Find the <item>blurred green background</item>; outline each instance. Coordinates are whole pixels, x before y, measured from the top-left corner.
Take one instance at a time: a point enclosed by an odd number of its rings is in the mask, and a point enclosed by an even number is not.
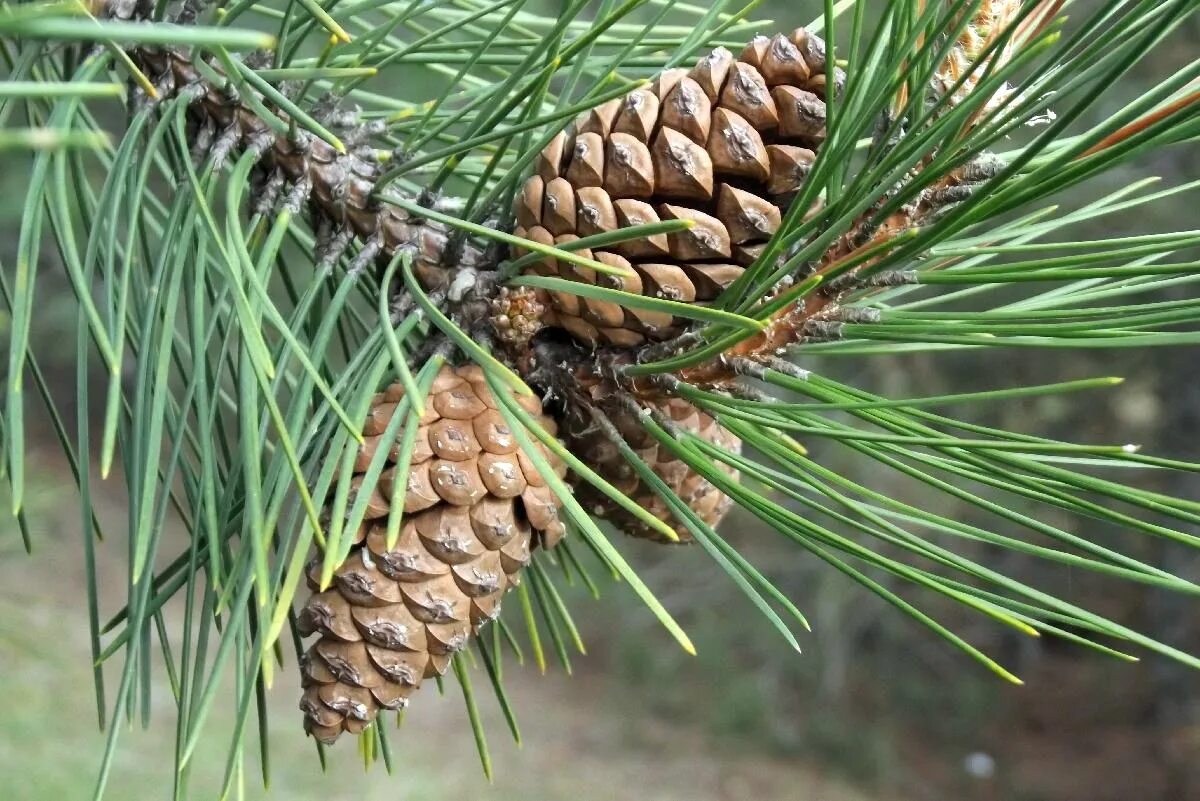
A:
[[[398,775],[364,769],[349,742],[336,749],[325,775],[299,725],[296,680],[284,669],[271,695],[273,799],[568,799],[878,801],[1185,801],[1200,798],[1200,676],[1151,656],[1134,666],[1109,661],[1059,643],[1026,640],[925,598],[925,608],[1014,669],[1027,683],[1021,688],[1003,684],[929,634],[735,512],[722,530],[809,614],[815,629],[796,656],[769,628],[701,551],[622,542],[621,547],[697,642],[698,657],[683,655],[622,586],[608,586],[598,603],[579,591],[570,600],[590,652],[573,660],[570,678],[557,663],[543,677],[530,665],[505,671],[524,733],[523,748],[513,745],[490,695],[483,700],[497,776],[492,787],[483,779],[458,691],[422,693],[395,738]],[[46,430],[29,507],[37,552],[25,558],[9,521],[0,534],[0,799],[81,799],[90,793],[104,740],[97,732],[87,642],[79,529],[73,484]],[[1200,356],[1194,348],[1146,352],[1000,351],[805,364],[884,395],[903,396],[1118,374],[1128,381],[1107,393],[1030,400],[963,412],[973,420],[1082,441],[1137,442],[1153,453],[1196,459],[1200,436]],[[1048,574],[1014,556],[982,552],[992,565],[1028,579],[1052,579],[1063,596],[1179,646],[1200,651],[1196,606],[1187,599],[1069,574]],[[174,722],[167,678],[161,669],[150,731],[135,723],[122,732],[109,798],[162,799],[169,793]],[[1192,57],[1200,37],[1200,19],[1164,44],[1095,110],[1097,120]],[[1060,199],[1067,206],[1147,176],[1160,176],[1168,186],[1200,178],[1196,147],[1168,151]],[[1195,204],[1184,197],[1070,232],[1079,239],[1196,227]],[[16,158],[0,166],[0,256],[10,268],[28,163]],[[194,798],[212,798],[224,768],[229,703],[209,724],[211,734],[194,758]],[[99,549],[105,611],[124,600],[124,543],[117,538]],[[1129,535],[1124,541],[1137,556],[1199,580],[1197,557]],[[73,308],[64,293],[46,292],[39,301],[39,337],[73,330]],[[759,12],[789,26],[813,18],[815,4],[772,0]],[[1143,486],[1200,500],[1197,476],[1146,475]],[[833,446],[815,441],[812,453],[830,467],[851,472],[864,468]],[[101,500],[110,531],[121,531],[123,503],[115,481]],[[65,335],[59,381],[70,396],[72,337]],[[881,490],[929,504],[922,491],[898,480]],[[244,783],[246,798],[264,797],[252,759]],[[1052,523],[1080,535],[1093,535],[1084,522],[1064,515]],[[942,513],[974,515],[938,497]],[[1102,2],[1080,2],[1072,13],[1079,18]],[[45,249],[43,269],[57,268],[51,249]]]

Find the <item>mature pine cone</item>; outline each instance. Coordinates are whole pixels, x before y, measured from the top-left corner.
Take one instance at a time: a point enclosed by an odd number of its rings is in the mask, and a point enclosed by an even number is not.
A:
[[[584,378],[581,383],[587,385],[588,401],[569,403],[563,418],[562,438],[587,464],[616,488],[675,530],[680,542],[691,542],[693,537],[654,490],[644,484],[607,433],[593,419],[589,406],[598,407],[613,424],[620,436],[684,503],[712,528],[719,523],[731,506],[731,499],[656,440],[642,425],[638,413],[619,404],[613,389],[605,383]],[[676,397],[644,403],[671,421],[678,430],[695,435],[734,453],[740,453],[742,443],[710,416],[685,400]],[[577,481],[573,491],[582,506],[596,516],[610,520],[619,529],[632,536],[664,543],[669,542],[660,532],[649,527],[586,482]],[[719,461],[715,464],[729,476],[736,477],[736,471]]]
[[[562,243],[620,228],[671,219],[692,221],[690,230],[631,240],[585,256],[610,266],[633,268],[633,277],[610,276],[549,258],[539,262],[529,272],[608,286],[629,292],[690,303],[711,301],[755,260],[780,224],[783,212],[802,185],[825,135],[826,54],[823,40],[799,28],[789,36],[755,37],[737,58],[721,47],[699,61],[692,70],[674,69],[661,73],[652,84],[587,112],[550,142],[537,159],[536,174],[527,180],[516,201],[517,235],[546,244]],[[587,344],[629,347],[675,335],[679,321],[670,314],[627,308],[615,303],[550,292],[555,313],[550,320]]]
[[[518,583],[520,570],[529,562],[531,545],[553,546],[564,533],[556,499],[504,421],[479,368],[443,368],[432,387],[407,476],[398,477],[394,466],[385,470],[371,496],[367,516],[349,556],[335,572],[333,585],[322,593],[317,585],[319,563],[311,568],[308,581],[314,593],[298,617],[303,635],[320,634],[302,659],[303,709],[307,731],[324,743],[333,743],[342,731],[360,732],[373,721],[380,709],[401,709],[424,678],[443,675],[453,654],[499,612],[502,595]],[[381,440],[404,389],[396,383],[376,397],[363,432],[367,436],[354,469],[361,475],[379,447],[397,447]],[[399,477],[406,481],[403,524],[396,546],[388,551],[385,540],[392,485]],[[541,416],[541,403],[535,398],[519,399],[529,413]],[[542,425],[554,432],[553,420],[539,416]],[[561,476],[565,469],[543,448]]]

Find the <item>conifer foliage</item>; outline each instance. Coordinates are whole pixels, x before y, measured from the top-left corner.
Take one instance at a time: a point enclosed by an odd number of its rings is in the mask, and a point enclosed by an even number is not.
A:
[[[29,166],[14,263],[0,264],[0,289],[11,318],[2,423],[5,474],[27,550],[38,550],[24,516],[28,418],[45,412],[77,481],[98,716],[109,740],[95,795],[102,795],[126,714],[150,712],[150,674],[159,651],[175,692],[177,797],[214,704],[235,709],[225,789],[240,778],[247,748],[269,749],[265,699],[281,670],[301,675],[301,719],[319,751],[352,732],[367,760],[403,761],[381,717],[406,705],[420,682],[452,675],[462,690],[485,771],[492,767],[476,704],[482,676],[519,737],[501,662],[567,660],[583,641],[559,586],[616,577],[687,651],[692,641],[627,560],[621,534],[702,548],[746,596],[747,606],[796,649],[804,613],[719,525],[729,510],[882,598],[917,625],[1008,681],[1020,679],[928,612],[934,595],[1023,634],[1055,636],[1120,660],[1144,650],[1200,668],[1200,659],[1072,603],[1057,585],[1035,586],[988,565],[1003,553],[1195,596],[1200,586],[1131,555],[1142,536],[1196,548],[1200,504],[1138,488],[1143,471],[1199,469],[1122,443],[1078,444],[956,419],[953,406],[1105,390],[1113,377],[894,400],[812,371],[812,362],[970,349],[983,362],[1005,349],[1194,347],[1200,337],[1200,300],[1155,294],[1196,285],[1195,230],[1096,240],[1071,239],[1072,224],[1185,198],[1196,185],[1134,183],[1067,209],[1054,195],[1169,147],[1195,147],[1198,60],[1092,123],[1115,86],[1198,10],[1196,0],[1128,0],[1070,16],[1071,0],[827,0],[815,19],[756,19],[756,3],[577,0],[549,6],[537,2],[52,0],[0,3],[0,152]],[[78,308],[75,397],[59,397],[46,379],[36,308],[52,271],[65,275]],[[128,540],[127,604],[101,609],[94,553]],[[974,509],[970,522],[907,503],[876,487],[893,474]],[[123,484],[129,512],[121,532],[105,530],[92,506],[99,482]],[[858,457],[862,472],[832,470],[818,457],[838,445]],[[188,532],[185,545],[163,533],[172,519]]]

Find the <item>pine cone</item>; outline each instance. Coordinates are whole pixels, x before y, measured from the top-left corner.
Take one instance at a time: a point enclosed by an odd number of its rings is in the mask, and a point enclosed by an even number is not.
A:
[[[721,47],[699,61],[692,70],[674,69],[661,73],[651,85],[588,111],[553,139],[538,157],[535,175],[528,179],[516,201],[517,235],[546,244],[559,244],[620,228],[670,219],[691,220],[690,230],[622,242],[605,251],[579,253],[609,266],[633,268],[631,277],[605,275],[568,263],[545,258],[528,271],[688,303],[711,302],[754,261],[781,223],[782,213],[802,186],[825,135],[826,58],[824,41],[800,28],[789,36],[755,37],[737,58]],[[586,344],[631,347],[677,334],[680,321],[669,313],[644,311],[555,291],[551,296],[557,324]]]
[[[406,484],[402,530],[393,550],[386,547],[386,524],[396,467],[386,468],[373,492],[366,519],[350,555],[336,571],[332,587],[318,591],[319,563],[311,567],[308,581],[314,593],[298,617],[302,635],[321,635],[302,659],[303,709],[307,731],[322,742],[333,743],[342,731],[359,732],[372,722],[380,709],[401,709],[423,679],[444,674],[454,653],[499,612],[502,595],[519,581],[520,570],[529,562],[531,545],[552,547],[564,533],[556,499],[507,426],[478,367],[443,368],[434,382],[417,435]],[[367,435],[354,470],[363,474],[381,442],[404,388],[396,383],[376,398],[363,431]],[[519,399],[529,413],[541,416],[541,403],[535,398]],[[539,416],[541,424],[554,432],[553,420]],[[542,448],[562,476],[566,469]]]
[[[614,390],[604,383],[591,383],[588,392],[591,404],[601,409],[623,439],[684,503],[711,527],[717,526],[731,506],[731,499],[656,440],[643,426],[637,413],[619,404]],[[588,403],[569,403],[563,418],[562,438],[589,466],[638,505],[672,527],[682,543],[692,542],[693,536],[677,519],[664,500],[651,487],[646,486],[609,436],[593,419]],[[665,398],[644,403],[674,423],[675,427],[735,453],[740,453],[742,443],[709,415],[681,398]],[[665,543],[670,542],[658,531],[649,527],[585,481],[575,481],[574,494],[582,506],[596,516],[610,520],[617,528],[634,537]],[[729,476],[736,477],[736,470],[723,463],[715,464]]]

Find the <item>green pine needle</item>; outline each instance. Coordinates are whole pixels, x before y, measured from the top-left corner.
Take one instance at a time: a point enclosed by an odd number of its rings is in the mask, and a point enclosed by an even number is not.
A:
[[[542,149],[572,118],[720,45],[737,53],[752,34],[792,30],[801,19],[753,19],[760,2],[569,1],[544,12],[521,0],[197,3],[179,25],[172,4],[73,2],[4,3],[0,25],[7,80],[0,85],[0,152],[19,184],[13,258],[0,271],[8,349],[0,439],[21,545],[38,557],[38,524],[29,518],[31,423],[41,402],[77,483],[94,683],[106,740],[94,797],[100,798],[115,767],[122,724],[167,701],[151,693],[160,668],[176,708],[174,797],[186,798],[204,739],[227,736],[222,795],[243,794],[249,746],[270,780],[270,739],[301,734],[267,721],[266,694],[282,669],[284,642],[302,650],[294,612],[315,546],[324,587],[348,552],[367,501],[350,493],[363,420],[379,388],[398,380],[406,394],[384,435],[397,443],[396,471],[407,473],[428,389],[444,362],[478,365],[520,447],[560,500],[570,537],[552,553],[538,552],[501,618],[474,645],[512,737],[522,740],[506,678],[524,659],[516,618],[523,618],[533,665],[544,673],[551,649],[568,671],[587,627],[558,581],[600,594],[589,570],[623,581],[686,652],[695,646],[570,489],[579,480],[668,539],[685,529],[790,648],[807,618],[739,544],[708,524],[623,440],[615,448],[676,518],[662,522],[524,410],[513,394],[542,393],[548,414],[580,399],[537,381],[594,365],[615,387],[684,398],[746,443],[739,453],[681,432],[655,413],[640,417],[658,446],[722,491],[800,559],[813,557],[1008,682],[1019,679],[924,608],[925,600],[950,601],[1012,632],[1059,638],[1126,662],[1145,650],[1196,668],[1200,660],[989,565],[995,553],[1197,597],[1200,587],[1142,557],[1141,539],[1199,548],[1200,503],[1147,488],[1142,479],[1200,471],[1200,459],[1143,453],[1112,431],[1097,445],[983,424],[975,410],[1039,399],[1092,404],[1121,379],[1100,376],[1019,387],[1001,377],[966,391],[919,390],[887,398],[832,376],[846,360],[966,351],[987,372],[1002,353],[1192,346],[1200,341],[1200,230],[1086,238],[1084,231],[1165,204],[1191,203],[1199,183],[1125,178],[1162,152],[1200,142],[1200,59],[1190,58],[1131,98],[1116,91],[1151,53],[1176,41],[1195,20],[1195,0],[1130,0],[1088,13],[1039,17],[1046,4],[1019,3],[1016,26],[987,41],[951,82],[941,70],[982,0],[827,1],[807,29],[827,38],[827,86],[845,69],[845,87],[826,96],[826,131],[811,170],[758,261],[710,304],[683,303],[612,289],[631,274],[590,256],[638,237],[679,233],[690,223],[673,219],[550,245],[513,234],[512,203]],[[610,363],[607,354],[565,350],[564,366],[538,361],[562,333],[542,336],[529,353],[498,350],[474,292],[507,283],[673,316],[692,335]],[[53,291],[75,303],[74,398],[54,380]],[[102,619],[97,555],[127,543],[126,598]],[[492,776],[470,650],[452,659],[485,775]],[[834,298],[777,353],[746,356],[787,311]],[[446,282],[427,282],[427,246],[483,251],[493,277],[449,265]],[[403,755],[376,724],[358,740],[363,761],[403,773]],[[596,284],[529,272],[549,259],[614,280]],[[423,234],[407,244],[368,219],[380,207]],[[128,503],[122,537],[111,536],[109,488],[118,485]],[[400,537],[403,482],[395,482],[386,543]],[[205,87],[182,87],[161,69],[186,61]],[[686,383],[699,367],[738,370],[739,379]],[[214,707],[229,702],[233,730],[216,734]],[[387,465],[383,447],[360,478],[373,484]],[[149,19],[115,19],[110,13],[150,5]],[[572,469],[570,482],[556,476],[546,451]],[[82,461],[95,448],[100,486]],[[250,714],[257,714],[258,745],[247,744]],[[898,497],[897,478],[925,496]],[[168,519],[187,539],[164,536]]]

